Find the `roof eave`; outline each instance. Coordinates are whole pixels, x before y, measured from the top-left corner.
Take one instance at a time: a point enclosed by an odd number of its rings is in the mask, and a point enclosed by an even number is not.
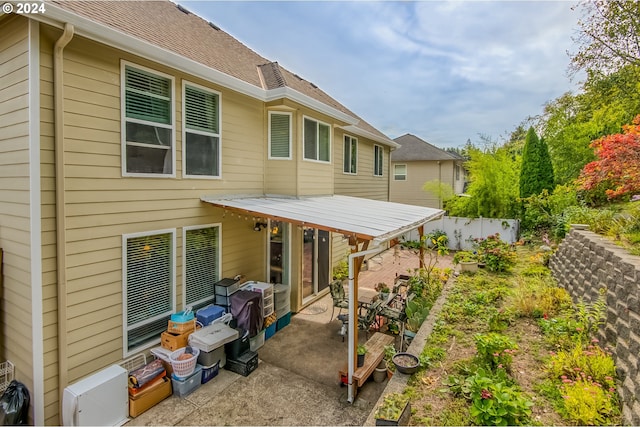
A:
[[[359,121],[352,116],[308,96],[290,87],[281,87],[265,91],[264,101],[267,102],[283,98],[288,99],[310,108],[345,123],[351,124],[355,124]]]
[[[374,141],[388,146],[392,148],[392,149],[396,149],[400,147],[400,145],[392,140],[388,138],[380,136],[368,131],[351,124],[352,125],[342,126],[340,127],[344,130],[369,139],[374,140]]]
[[[105,25],[64,9],[52,3],[47,3],[47,13],[30,15],[31,19],[62,29],[65,23],[69,23],[74,26],[75,34],[164,65],[225,87],[240,93],[265,102],[280,98],[287,98],[345,123],[354,124],[358,122],[356,118],[288,87],[266,90],[219,71],[193,60]]]

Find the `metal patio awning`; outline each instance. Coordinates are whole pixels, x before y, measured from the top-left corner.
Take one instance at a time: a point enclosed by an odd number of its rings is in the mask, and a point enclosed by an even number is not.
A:
[[[397,237],[443,215],[445,211],[438,209],[341,195],[296,197],[276,195],[259,196],[202,196],[201,200],[224,209],[254,217],[268,218],[338,233],[355,238],[361,241],[370,241],[374,246]]]
[[[349,274],[349,320],[348,401],[352,403],[357,392],[357,387],[353,382],[358,337],[357,324],[358,276],[364,256],[380,251],[379,245],[417,228],[422,236],[423,224],[443,216],[444,210],[340,195],[326,196],[290,197],[275,195],[253,196],[202,196],[202,201],[238,214],[260,218],[268,218],[342,234],[349,238],[352,253],[348,256]],[[369,249],[370,242],[376,249]]]

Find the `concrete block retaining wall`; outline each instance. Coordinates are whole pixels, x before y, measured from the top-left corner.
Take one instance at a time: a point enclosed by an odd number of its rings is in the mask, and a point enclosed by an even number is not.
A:
[[[592,232],[581,230],[572,230],[566,237],[550,260],[550,267],[557,282],[568,291],[575,302],[583,301],[588,303],[597,299],[601,292],[606,293],[607,312],[605,325],[599,332],[601,342],[613,349],[618,377],[618,390],[623,403],[623,414],[625,422],[631,425],[640,425],[640,257],[634,256],[605,238]]]

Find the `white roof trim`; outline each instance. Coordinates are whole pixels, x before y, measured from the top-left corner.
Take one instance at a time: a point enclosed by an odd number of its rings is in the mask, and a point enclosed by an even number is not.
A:
[[[46,5],[47,10],[46,14],[33,14],[28,17],[61,29],[65,22],[74,25],[75,33],[81,36],[167,66],[203,79],[265,102],[281,98],[287,98],[313,109],[335,119],[351,124],[355,124],[359,121],[350,115],[290,88],[280,88],[268,91],[204,65],[200,63],[158,46],[66,10],[48,1]]]
[[[201,200],[221,208],[254,216],[272,218],[292,223],[326,230],[371,241],[376,245],[388,241],[442,216],[445,212],[439,209],[339,195],[302,197],[298,198],[278,195],[268,195],[264,196],[202,196]]]
[[[341,128],[348,132],[370,139],[382,144],[389,146],[393,149],[397,149],[401,145],[388,138],[377,135],[356,126],[348,125],[346,126],[341,126]]]

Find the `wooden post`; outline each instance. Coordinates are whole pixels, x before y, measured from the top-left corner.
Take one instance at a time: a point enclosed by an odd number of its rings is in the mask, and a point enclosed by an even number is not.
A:
[[[353,349],[353,366],[357,366],[358,327],[358,278],[364,258],[364,255],[354,258],[353,263],[353,294],[354,298],[353,311],[349,313],[350,318],[350,322],[355,322],[353,337],[354,346]],[[351,253],[354,254],[361,251],[364,251],[368,248],[369,242],[368,240],[361,241],[352,235],[349,239],[349,243],[351,248]],[[350,384],[349,387],[352,387],[352,395],[355,399],[357,392],[357,384]],[[360,248],[360,244],[362,241],[362,248]]]
[[[422,225],[418,227],[419,239],[420,243],[419,250],[419,265],[420,269],[424,269],[425,268],[424,257],[424,247],[423,243],[424,229],[424,225]]]

